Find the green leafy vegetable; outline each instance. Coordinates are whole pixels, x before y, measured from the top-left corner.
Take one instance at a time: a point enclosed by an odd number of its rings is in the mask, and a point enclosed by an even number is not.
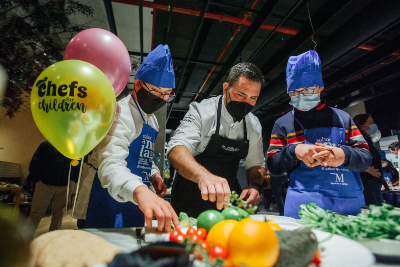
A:
[[[253,206],[252,204],[248,204],[242,199],[239,196],[235,191],[232,191],[231,195],[230,196],[230,203],[224,203],[225,206],[227,206],[231,207],[235,209],[240,213],[242,217],[246,218],[249,217],[249,213],[250,215],[254,214],[257,209],[257,206]]]
[[[186,228],[192,226],[197,226],[197,219],[192,217],[190,217],[184,212],[180,212],[178,219],[180,223],[182,228]],[[175,227],[172,221],[171,222],[171,229],[175,229]]]
[[[316,205],[315,203],[306,204],[300,205],[301,209],[299,212],[300,218],[299,223],[306,227],[317,229],[346,237],[354,240],[369,239],[389,239],[400,240],[400,210],[396,210],[393,206],[383,203],[383,207],[378,207],[374,205],[370,205],[370,214],[358,214],[357,217],[349,217],[333,213],[332,211],[324,210]]]

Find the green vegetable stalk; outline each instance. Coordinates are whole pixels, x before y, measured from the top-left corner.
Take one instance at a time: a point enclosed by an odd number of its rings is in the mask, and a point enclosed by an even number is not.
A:
[[[354,240],[369,239],[389,239],[400,240],[400,210],[395,210],[393,206],[383,203],[383,207],[378,207],[374,205],[370,205],[370,214],[358,214],[357,217],[349,217],[333,213],[332,211],[324,210],[316,205],[315,203],[306,204],[300,205],[301,208],[299,212],[300,218],[299,222],[306,227],[317,229],[346,237]]]

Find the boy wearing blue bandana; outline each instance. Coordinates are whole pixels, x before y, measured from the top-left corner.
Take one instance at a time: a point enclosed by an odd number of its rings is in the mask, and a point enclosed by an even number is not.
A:
[[[318,54],[314,51],[308,51],[298,56],[291,56],[288,61],[286,72],[287,82],[287,91],[291,99],[290,104],[295,108],[277,120],[272,131],[270,145],[267,156],[267,166],[271,173],[276,174],[287,172],[290,179],[285,205],[285,216],[299,218],[298,213],[301,204],[315,202],[319,207],[337,212],[354,215],[360,212],[360,207],[364,206],[363,187],[358,172],[365,170],[371,163],[372,159],[367,143],[348,114],[341,110],[328,107],[320,101],[320,93],[324,88],[321,70],[321,64]]]
[[[153,156],[155,140],[159,130],[157,120],[153,113],[167,103],[173,100],[174,96],[172,90],[175,86],[175,79],[171,55],[168,45],[160,45],[149,53],[135,75],[133,92],[118,102],[117,112],[112,126],[105,138],[101,141],[92,154],[93,167],[90,171],[91,179],[85,179],[83,183],[86,193],[80,192],[82,198],[86,198],[81,204],[77,204],[77,208],[88,212],[81,215],[81,219],[86,219],[84,228],[104,228],[143,227],[145,222],[150,226],[154,215],[158,221],[158,230],[168,232],[171,228],[171,221],[180,229],[179,221],[175,212],[169,203],[160,197],[165,196],[166,186],[153,161]],[[151,182],[158,195],[156,195],[148,188]]]

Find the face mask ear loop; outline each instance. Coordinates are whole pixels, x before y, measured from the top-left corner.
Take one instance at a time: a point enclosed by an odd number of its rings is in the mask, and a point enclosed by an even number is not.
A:
[[[229,88],[228,86],[227,96],[225,101],[225,105],[226,107],[228,103],[227,99],[228,101],[227,97],[228,99],[228,94],[231,102],[230,91],[229,93]]]

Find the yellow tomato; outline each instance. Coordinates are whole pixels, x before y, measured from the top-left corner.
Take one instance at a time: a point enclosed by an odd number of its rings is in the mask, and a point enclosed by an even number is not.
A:
[[[206,241],[210,246],[220,245],[226,248],[227,247],[228,239],[230,234],[233,229],[239,222],[235,220],[229,219],[230,220],[225,220],[218,223],[213,226],[210,230],[207,236]]]
[[[279,255],[279,244],[278,239],[274,231],[267,223],[258,221],[251,219],[243,219],[237,223],[237,224],[230,233],[228,241],[228,248],[230,256],[228,260],[229,264],[237,267],[248,266],[246,267],[255,266],[260,266],[270,267],[275,265]]]
[[[275,231],[279,231],[283,229],[278,225],[279,224],[269,222],[267,224]]]

